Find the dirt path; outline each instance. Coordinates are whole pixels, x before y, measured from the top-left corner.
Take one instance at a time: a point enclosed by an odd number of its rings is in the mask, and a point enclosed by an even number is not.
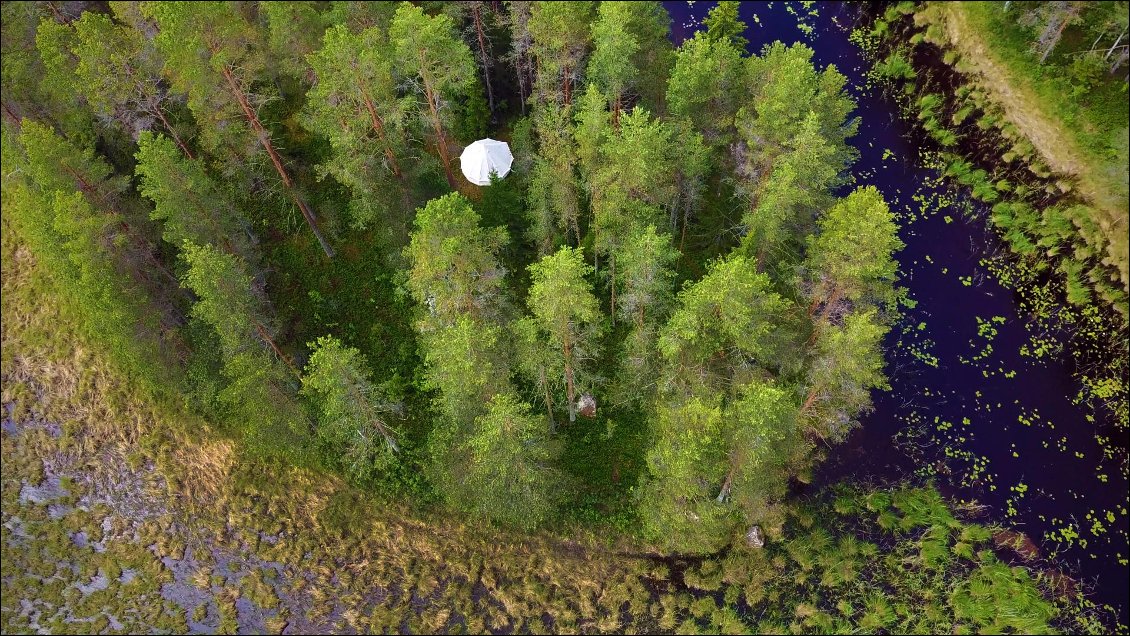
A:
[[[1005,115],[1033,145],[1052,169],[1076,179],[1078,192],[1096,211],[1096,221],[1102,229],[1110,257],[1118,264],[1125,287],[1128,280],[1126,265],[1127,208],[1101,181],[1102,168],[1091,165],[1072,138],[1063,129],[1062,123],[1046,116],[1039,107],[1039,98],[1029,90],[1022,79],[1014,78],[1005,65],[997,60],[969,25],[965,11],[955,3],[934,3],[933,8],[941,12],[947,38],[961,55],[962,61],[972,67],[974,75],[980,75],[979,84],[1004,111]]]

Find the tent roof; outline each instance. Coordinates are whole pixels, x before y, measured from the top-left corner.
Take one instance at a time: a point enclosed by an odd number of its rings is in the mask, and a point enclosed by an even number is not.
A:
[[[465,148],[460,158],[462,172],[467,179],[474,184],[482,186],[489,185],[491,172],[497,173],[499,178],[505,177],[510,170],[513,162],[513,156],[507,143],[489,138],[476,141]]]

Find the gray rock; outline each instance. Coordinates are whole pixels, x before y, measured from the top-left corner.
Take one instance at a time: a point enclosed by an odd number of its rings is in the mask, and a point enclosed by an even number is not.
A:
[[[752,525],[746,535],[747,545],[754,548],[763,548],[765,544],[765,541],[763,533],[761,529],[758,525]]]

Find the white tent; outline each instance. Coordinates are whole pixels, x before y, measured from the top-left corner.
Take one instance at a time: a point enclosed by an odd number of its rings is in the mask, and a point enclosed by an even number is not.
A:
[[[507,143],[487,138],[479,140],[466,147],[460,158],[462,172],[470,182],[480,186],[489,185],[491,172],[497,173],[499,178],[505,177],[509,172],[513,162],[513,157]]]

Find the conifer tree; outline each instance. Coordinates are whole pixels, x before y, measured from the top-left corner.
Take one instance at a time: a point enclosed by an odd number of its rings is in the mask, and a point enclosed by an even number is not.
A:
[[[258,8],[266,22],[268,51],[277,65],[277,70],[302,80],[309,80],[308,75],[311,70],[306,58],[321,46],[322,37],[329,23],[325,14],[318,8],[321,3],[307,0],[280,2],[258,2]]]
[[[340,453],[349,473],[361,479],[368,479],[391,466],[399,449],[395,431],[388,421],[390,414],[399,410],[399,405],[392,402],[368,378],[366,358],[355,348],[345,346],[336,337],[324,336],[310,344],[312,354],[302,377],[302,392],[316,404],[318,415],[317,435],[332,451]]]
[[[385,33],[377,26],[352,34],[345,25],[335,25],[326,31],[323,46],[307,57],[317,82],[308,92],[302,120],[309,129],[328,138],[334,154],[319,168],[352,190],[350,209],[355,227],[364,228],[383,218],[391,225],[395,222],[394,211],[403,205],[404,179],[402,164],[408,151],[405,126],[409,112],[407,104],[399,96],[393,66],[393,51]],[[392,233],[403,238],[407,229],[392,228]]]
[[[427,309],[428,319],[440,326],[452,325],[459,316],[468,316],[476,320],[490,322],[498,316],[501,308],[500,289],[505,271],[496,257],[508,238],[501,228],[486,229],[480,226],[479,217],[467,199],[458,193],[451,193],[431,201],[417,212],[414,231],[405,253],[411,267],[408,276],[408,286],[417,302]]]
[[[541,343],[560,363],[564,378],[565,397],[570,423],[575,421],[579,391],[591,384],[588,368],[596,352],[596,337],[601,316],[598,303],[586,278],[593,270],[584,263],[581,250],[566,247],[530,266],[531,284],[528,300],[528,306]]]
[[[268,156],[284,187],[296,205],[327,256],[333,257],[334,251],[318,227],[314,212],[301,195],[272,139],[270,132],[260,119],[260,109],[271,97],[258,92],[256,81],[268,65],[260,29],[248,21],[233,4],[222,2],[152,2],[142,5],[142,13],[155,21],[160,31],[155,41],[165,58],[165,71],[176,89],[188,95],[188,103],[201,129],[201,142],[213,153],[232,158],[246,158],[246,147],[253,143],[259,144]]]
[[[411,86],[424,102],[418,116],[431,127],[432,143],[437,150],[450,187],[454,189],[457,184],[452,170],[447,130],[450,126],[452,115],[451,98],[468,94],[475,87],[476,77],[474,60],[468,46],[456,36],[454,21],[447,15],[427,16],[421,8],[404,3],[398,8],[389,30],[398,72],[412,79]]]
[[[155,119],[165,133],[171,136],[185,156],[192,160],[193,154],[166,114],[170,99],[161,81],[162,62],[152,44],[137,29],[116,24],[107,15],[86,11],[74,25],[77,37],[73,51],[78,60],[76,70],[76,91],[85,97],[96,114],[104,118],[116,121],[135,138],[140,131],[150,129]]]
[[[617,287],[620,291],[616,308],[622,320],[631,324],[632,328],[621,353],[620,390],[624,395],[617,402],[639,401],[654,392],[658,381],[659,359],[657,345],[658,329],[665,319],[674,298],[674,264],[680,254],[671,244],[670,235],[657,232],[653,224],[640,228],[635,228],[621,247],[617,261]]]
[[[136,172],[140,181],[138,188],[139,193],[154,203],[151,219],[162,222],[164,241],[179,249],[186,241],[198,245],[213,245],[238,256],[251,265],[257,261],[246,223],[235,208],[227,201],[201,160],[186,158],[169,138],[146,131],[139,136]]]
[[[548,436],[544,421],[530,413],[530,406],[511,393],[499,393],[491,399],[487,412],[476,420],[474,433],[468,442],[474,456],[467,479],[468,490],[477,493],[473,504],[477,513],[496,521],[526,529],[533,529],[547,520],[552,513],[557,498],[553,494],[560,491],[561,475],[551,466],[556,454]]]
[[[209,245],[199,246],[185,242],[181,253],[188,266],[182,283],[198,297],[192,309],[192,315],[211,327],[219,339],[223,374],[227,384],[219,393],[219,401],[226,408],[229,419],[248,436],[248,441],[261,452],[291,452],[308,430],[290,393],[299,377],[297,369],[275,342],[265,322],[269,312],[261,289],[257,287],[246,265],[238,257]]]
[[[706,28],[705,34],[709,41],[723,43],[743,52],[749,41],[741,35],[748,29],[746,24],[738,19],[738,10],[741,2],[731,1],[720,1],[708,14],[703,23]]]
[[[717,150],[727,147],[735,135],[734,122],[738,111],[749,89],[746,83],[741,52],[736,48],[715,42],[700,31],[682,44],[676,53],[674,66],[667,84],[666,101],[668,110],[673,116],[690,121],[689,128],[702,133],[708,145]]]
[[[534,163],[530,180],[529,205],[531,221],[531,237],[540,246],[542,255],[547,255],[558,242],[559,232],[566,237],[572,232],[574,243],[580,244],[580,194],[576,179],[577,149],[574,141],[570,107],[562,107],[551,103],[538,106],[534,114],[534,124],[538,137],[538,156]]]
[[[585,60],[591,44],[590,24],[593,14],[593,3],[588,1],[568,2],[533,2],[527,26],[531,38],[530,50],[537,63],[536,81],[537,103],[571,104],[573,90],[580,81]]]
[[[877,310],[868,308],[852,312],[844,317],[841,326],[830,325],[822,328],[814,346],[814,358],[809,366],[805,399],[800,414],[805,428],[823,439],[841,442],[857,423],[857,417],[871,407],[870,390],[889,388],[883,370],[882,342],[889,328],[881,322]]]
[[[809,238],[807,266],[811,301],[808,310],[809,317],[815,315],[818,308],[823,307],[818,319],[824,321],[861,303],[865,306],[885,306],[894,300],[896,292],[897,264],[893,256],[903,245],[897,234],[897,225],[882,195],[872,185],[858,189],[832,207],[819,222],[819,233]]]
[[[659,349],[665,359],[667,384],[675,395],[726,390],[736,372],[752,363],[769,363],[785,338],[779,326],[788,305],[772,288],[767,275],[756,272],[756,262],[741,255],[732,254],[726,259],[715,261],[701,279],[688,285],[678,294],[678,306],[660,332]]]
[[[647,454],[647,464],[650,478],[642,487],[640,497],[640,514],[645,536],[673,552],[702,554],[715,552],[725,544],[733,522],[733,510],[715,501],[715,488],[724,478],[726,471],[726,447],[724,441],[722,412],[717,397],[696,397],[681,403],[659,405],[653,426],[655,442]]]
[[[74,53],[77,37],[74,26],[68,21],[61,21],[56,18],[41,17],[35,32],[35,48],[42,65],[34,65],[35,70],[42,71],[38,77],[25,78],[35,85],[36,100],[41,100],[42,110],[49,114],[49,121],[57,125],[64,136],[77,145],[85,147],[93,144],[95,138],[89,104],[74,89],[77,83],[76,73],[79,61]]]

